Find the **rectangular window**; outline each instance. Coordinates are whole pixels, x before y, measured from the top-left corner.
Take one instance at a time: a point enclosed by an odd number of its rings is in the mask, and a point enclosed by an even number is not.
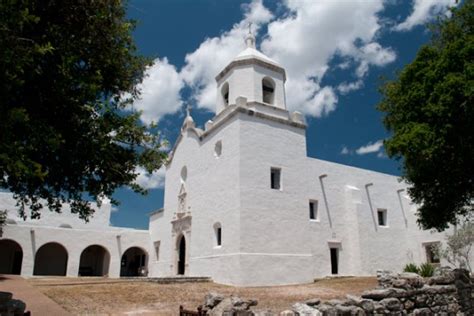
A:
[[[378,225],[381,226],[387,226],[387,210],[383,209],[378,209],[377,211]]]
[[[309,203],[309,216],[310,220],[318,220],[318,201],[314,200],[311,200]]]
[[[217,246],[221,246],[222,239],[221,241],[222,234],[222,230],[221,227],[218,227],[216,231]]]
[[[277,168],[271,168],[271,188],[273,189],[280,190],[281,188],[281,169]]]
[[[156,261],[159,261],[159,253],[160,245],[160,241],[155,241],[154,244],[156,259]]]
[[[433,242],[435,243],[431,243],[425,244],[425,248],[427,261],[429,263],[435,264],[439,264],[440,262],[440,258],[437,251],[437,246],[438,248],[439,244],[438,242]]]

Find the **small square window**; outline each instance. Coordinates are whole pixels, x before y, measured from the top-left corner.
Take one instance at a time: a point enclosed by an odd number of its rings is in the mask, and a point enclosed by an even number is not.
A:
[[[311,200],[309,203],[309,216],[310,220],[318,220],[318,201],[314,200]]]
[[[378,209],[377,211],[378,225],[381,226],[387,226],[387,210],[383,209]]]
[[[281,169],[277,168],[271,168],[271,188],[273,189],[280,190],[281,188]]]

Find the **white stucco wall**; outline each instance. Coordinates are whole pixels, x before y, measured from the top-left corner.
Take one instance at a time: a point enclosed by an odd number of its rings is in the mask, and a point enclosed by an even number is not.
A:
[[[54,213],[45,208],[41,213],[41,219],[36,220],[32,219],[23,220],[17,217],[17,210],[11,194],[3,192],[0,196],[0,206],[8,211],[8,223],[4,228],[1,240],[12,240],[20,245],[23,255],[21,274],[27,276],[33,275],[36,255],[41,247],[49,243],[56,243],[62,245],[68,253],[66,276],[78,276],[80,259],[83,250],[92,245],[102,246],[110,255],[110,261],[107,268],[109,277],[119,277],[121,257],[129,247],[137,247],[143,250],[148,254],[150,249],[150,240],[148,231],[114,227],[109,226],[110,212],[110,203],[103,203],[101,208],[94,207],[96,211],[90,221],[86,223],[78,218],[76,214],[71,214],[69,207],[65,205],[61,213]],[[59,265],[52,255],[47,261],[41,264],[52,267]],[[68,224],[73,228],[61,228],[62,224]]]
[[[240,128],[240,123],[235,117],[222,127],[218,127],[201,142],[198,137],[193,131],[189,130],[184,132],[183,136],[173,155],[173,161],[167,166],[166,175],[164,206],[164,211],[151,217],[150,228],[151,242],[160,241],[160,259],[152,263],[153,275],[162,276],[177,275],[177,251],[176,246],[178,234],[174,233],[171,222],[178,210],[178,195],[182,183],[180,174],[183,167],[187,167],[187,178],[184,184],[188,194],[186,200],[188,211],[191,216],[191,232],[185,234],[186,239],[188,264],[185,275],[206,276],[213,275],[215,279],[224,283],[233,283],[239,276],[234,273],[229,273],[229,270],[237,271],[237,262],[228,255],[239,251],[239,170],[238,166],[239,158],[239,150],[238,135]],[[222,247],[215,247],[214,223],[220,223],[222,228]],[[215,145],[219,140],[222,145],[222,153],[220,157],[215,156]]]
[[[33,275],[35,259],[35,254],[41,246],[51,242],[58,243],[64,247],[68,253],[67,276],[78,276],[80,257],[83,250],[92,245],[99,245],[106,249],[110,255],[110,265],[108,269],[108,277],[120,277],[120,262],[122,254],[130,247],[138,247],[149,253],[149,236],[148,231],[128,229],[104,229],[100,230],[84,229],[72,229],[52,227],[44,227],[36,225],[5,225],[2,239],[8,239],[13,240],[20,244],[23,252],[23,261],[21,274],[27,276]],[[50,264],[54,264],[55,258],[52,256]]]
[[[3,210],[7,210],[7,218],[18,223],[23,223],[34,226],[45,226],[58,227],[62,225],[69,225],[73,228],[97,228],[97,229],[109,226],[110,222],[111,206],[108,200],[105,200],[99,209],[95,203],[91,205],[95,212],[90,218],[88,222],[85,222],[79,218],[77,214],[72,214],[69,205],[63,205],[61,213],[52,212],[46,207],[46,203],[43,203],[44,208],[41,212],[41,217],[38,219],[30,219],[29,217],[25,220],[18,217],[18,207],[16,206],[16,202],[13,198],[11,193],[5,192],[0,192],[0,204]]]

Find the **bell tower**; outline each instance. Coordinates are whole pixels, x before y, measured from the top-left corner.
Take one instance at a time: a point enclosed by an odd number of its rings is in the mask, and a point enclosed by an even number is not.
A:
[[[246,48],[229,63],[216,77],[217,86],[216,115],[230,105],[235,104],[238,97],[245,97],[248,102],[254,102],[286,110],[285,89],[286,74],[284,69],[276,62],[257,50],[255,44],[255,37],[252,33],[249,25],[249,32],[245,39]]]

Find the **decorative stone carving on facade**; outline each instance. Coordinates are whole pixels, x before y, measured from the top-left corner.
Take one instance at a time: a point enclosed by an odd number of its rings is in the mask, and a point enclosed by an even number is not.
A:
[[[181,213],[182,215],[171,221],[172,225],[172,237],[175,237],[182,233],[189,233],[191,230],[192,216],[188,214]]]
[[[185,239],[186,244],[185,263],[185,271],[188,271],[189,267],[189,252],[191,240],[191,232],[192,216],[188,213],[177,213],[175,217],[171,222],[172,226],[171,237],[175,241],[172,247],[172,251],[174,255],[173,263],[170,264],[170,271],[176,271],[178,263],[179,249],[178,240],[178,236],[183,235]]]
[[[182,184],[178,195],[178,214],[183,213],[184,213],[187,211],[186,204],[186,196],[187,194],[185,189],[184,184]]]

